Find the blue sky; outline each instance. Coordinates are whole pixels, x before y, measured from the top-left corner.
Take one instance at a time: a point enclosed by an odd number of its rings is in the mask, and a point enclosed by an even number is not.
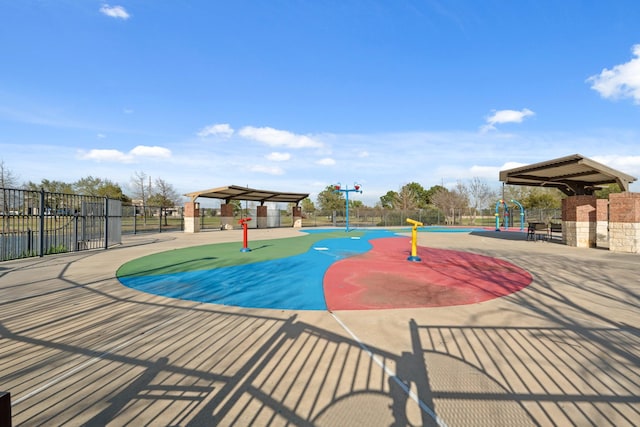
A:
[[[446,187],[478,177],[499,189],[499,170],[578,153],[640,178],[640,3],[636,0],[586,1],[436,0],[339,0],[199,1],[140,0],[104,2],[88,0],[0,0],[0,159],[22,182],[46,179],[70,182],[89,175],[118,182],[126,191],[136,171],[167,181],[181,193],[234,184],[272,190],[310,192],[313,198],[330,183],[362,184],[363,194],[356,196],[371,206],[388,190],[397,190],[407,182],[418,182],[426,188],[444,183]],[[630,189],[640,192],[637,181]]]

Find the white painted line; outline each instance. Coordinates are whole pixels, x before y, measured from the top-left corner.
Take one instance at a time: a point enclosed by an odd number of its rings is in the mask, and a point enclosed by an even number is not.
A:
[[[360,237],[351,237],[352,240],[360,240]]]
[[[364,343],[332,312],[328,311],[340,325],[359,345],[377,365],[379,365],[383,370],[410,398],[416,402],[423,411],[427,414],[441,427],[447,427],[447,424],[438,416],[435,413],[429,406],[419,399],[419,397],[387,366],[386,366],[384,362],[374,355]]]
[[[315,247],[312,249],[319,251],[327,251],[330,249],[326,247]]]

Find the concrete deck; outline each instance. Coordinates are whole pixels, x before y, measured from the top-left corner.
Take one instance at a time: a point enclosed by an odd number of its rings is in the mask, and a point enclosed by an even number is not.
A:
[[[0,263],[0,391],[11,391],[14,426],[50,425],[267,426],[393,426],[416,425],[485,426],[572,425],[619,426],[640,424],[640,257],[594,249],[574,248],[555,243],[525,241],[526,233],[419,233],[419,245],[469,251],[505,259],[529,271],[535,278],[530,286],[512,295],[477,304],[453,307],[374,311],[306,311],[256,310],[180,301],[142,293],[120,286],[114,271],[126,261],[150,253],[206,243],[242,240],[240,230],[191,234],[173,233],[127,237],[123,245],[113,249]],[[295,229],[250,230],[250,240],[293,236]]]

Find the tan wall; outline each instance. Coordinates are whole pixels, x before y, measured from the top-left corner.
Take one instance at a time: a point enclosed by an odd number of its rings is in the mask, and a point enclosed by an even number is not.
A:
[[[295,228],[301,228],[302,226],[302,208],[299,206],[294,206],[293,208],[292,206],[293,226]]]
[[[609,201],[606,199],[596,199],[596,246],[600,248],[609,248],[609,228],[608,215]]]
[[[609,225],[609,250],[617,252],[636,253],[640,253],[640,193],[632,193],[627,192],[610,194]]]
[[[596,196],[590,196],[582,195],[580,196],[571,196],[563,199],[562,204],[563,232],[563,239],[567,245],[578,247],[596,247]]]
[[[232,204],[221,204],[221,229],[233,229],[234,224],[233,223],[234,220],[233,209],[234,208]]]
[[[195,202],[186,202],[184,208],[184,231],[187,233],[196,233],[200,232],[200,214],[199,203]]]

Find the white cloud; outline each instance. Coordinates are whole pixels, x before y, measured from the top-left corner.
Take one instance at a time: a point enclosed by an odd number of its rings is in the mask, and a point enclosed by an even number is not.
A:
[[[199,131],[197,135],[201,137],[216,136],[229,137],[233,135],[234,131],[229,124],[215,124],[208,126],[204,127],[201,131]]]
[[[326,166],[331,166],[336,164],[336,162],[334,159],[330,158],[324,158],[317,161],[316,160],[316,164]]]
[[[252,165],[247,168],[249,171],[254,172],[262,173],[272,175],[282,175],[285,173],[283,169],[279,167],[275,167],[262,165]]]
[[[519,111],[515,110],[502,110],[494,111],[494,113],[486,119],[486,124],[480,129],[484,132],[491,130],[495,130],[497,124],[514,123],[521,123],[526,117],[535,115],[534,112],[526,108]]]
[[[96,138],[103,139],[107,137],[107,135],[102,133],[98,133],[96,136],[98,137]]]
[[[140,145],[133,148],[130,152],[131,155],[138,157],[147,157],[170,158],[171,156],[171,151],[167,148],[156,146],[146,146]]]
[[[528,165],[526,164],[528,163],[512,162],[507,162],[503,164],[503,166],[499,169],[502,170],[508,170],[517,168]]]
[[[499,174],[502,169],[498,167],[492,166],[483,166],[475,165],[470,168],[470,172],[471,176],[475,177],[491,179],[495,179]]]
[[[100,9],[101,13],[107,16],[119,19],[127,20],[130,16],[123,6],[111,6],[107,4],[103,4]]]
[[[272,152],[266,156],[267,159],[273,161],[285,161],[290,160],[291,156],[290,153],[289,153]]]
[[[369,152],[364,150],[362,151],[360,151],[357,155],[357,157],[361,158],[365,158],[369,157]]]
[[[94,160],[100,162],[104,161],[108,162],[129,163],[133,162],[133,156],[114,149],[93,149],[86,152],[81,149],[78,153],[78,158],[85,160]]]
[[[618,155],[603,155],[601,156],[593,156],[592,159],[619,171],[633,176],[640,179],[640,155],[632,155],[628,156]]]
[[[141,158],[170,158],[172,154],[170,150],[162,147],[154,146],[140,146],[135,147],[127,153],[114,149],[93,149],[88,151],[80,150],[76,153],[78,158],[84,160],[92,160],[102,162],[133,163]]]
[[[257,127],[248,126],[243,128],[239,131],[239,135],[245,138],[254,140],[270,146],[277,146],[297,149],[298,148],[319,148],[324,145],[320,142],[315,140],[310,137],[303,135],[298,135],[290,132],[269,127],[255,128]]]
[[[611,69],[604,69],[600,74],[589,77],[586,82],[592,83],[591,89],[595,90],[604,98],[609,99],[632,98],[636,104],[640,104],[640,44],[635,44],[632,49],[633,54],[635,57],[628,62],[615,66]]]

